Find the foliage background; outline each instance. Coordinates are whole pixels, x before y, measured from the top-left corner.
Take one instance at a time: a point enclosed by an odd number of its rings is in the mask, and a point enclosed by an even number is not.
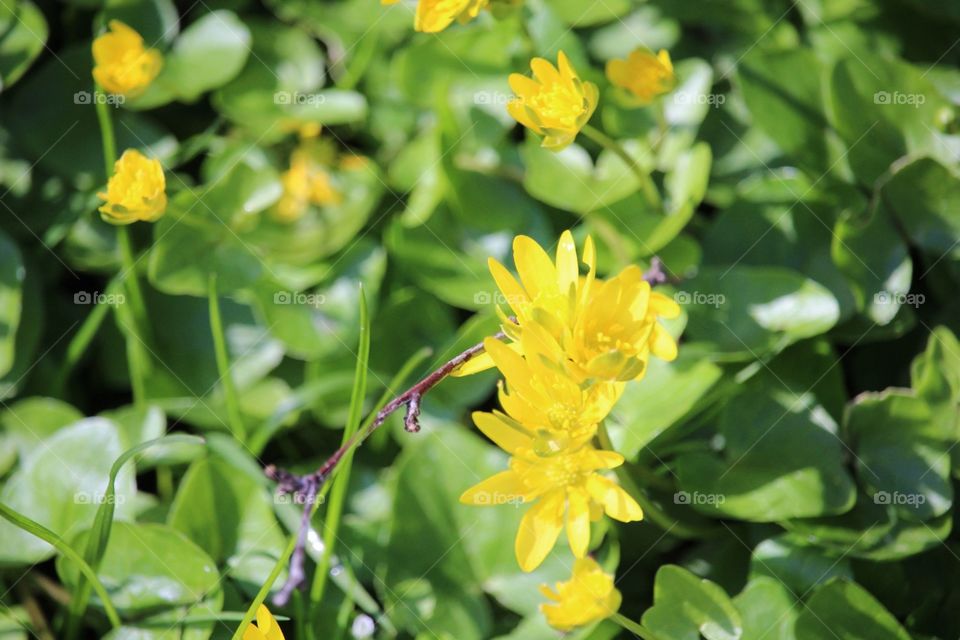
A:
[[[956,337],[960,215],[958,6],[917,0],[649,0],[529,0],[437,35],[413,34],[411,4],[381,7],[376,0],[4,1],[0,5],[0,212],[0,503],[44,525],[82,552],[113,462],[130,447],[167,433],[201,434],[207,443],[154,446],[123,467],[115,483],[116,520],[99,574],[126,625],[113,638],[226,638],[235,625],[208,615],[244,610],[274,565],[298,519],[297,506],[275,499],[261,468],[268,463],[309,471],[337,446],[345,423],[356,362],[362,281],[371,316],[368,409],[406,361],[425,345],[434,351],[419,373],[495,331],[495,291],[484,262],[489,254],[506,262],[513,235],[527,233],[549,248],[563,228],[598,238],[603,271],[662,256],[686,314],[673,328],[684,337],[677,363],[653,362],[645,381],[632,383],[610,426],[648,508],[646,523],[612,526],[598,552],[626,597],[623,611],[673,640],[956,639],[960,634],[960,548],[953,533],[960,353]],[[537,611],[537,584],[567,577],[563,548],[533,574],[521,574],[511,553],[517,509],[465,507],[455,501],[461,490],[504,465],[504,457],[470,428],[468,410],[491,405],[494,374],[445,382],[426,398],[422,433],[406,435],[396,418],[360,450],[352,470],[329,586],[319,607],[300,601],[283,610],[288,637],[346,637],[358,612],[374,616],[381,637],[551,638]],[[107,304],[120,263],[113,230],[93,213],[105,177],[94,108],[77,93],[90,91],[92,25],[113,16],[125,20],[166,55],[165,70],[148,95],[114,109],[120,146],[146,148],[167,167],[171,209],[159,223],[133,228],[149,312],[149,406],[131,407],[122,306]],[[605,88],[594,122],[655,169],[668,197],[666,218],[647,210],[624,163],[584,142],[555,156],[506,116],[507,74],[526,71],[529,58],[567,52],[584,77],[606,87],[601,64],[640,45],[671,50],[681,83],[664,101],[664,133],[653,109],[627,109]],[[4,521],[0,525],[2,637],[44,637],[43,620],[58,630],[78,579],[76,567],[35,537]],[[342,201],[285,226],[267,216],[300,125],[321,122]],[[230,434],[204,298],[210,273],[217,275],[246,434]],[[108,634],[102,603],[94,596],[81,624],[90,638]],[[70,351],[98,308],[103,321],[88,349]],[[618,628],[603,622],[573,636],[610,639]],[[367,164],[342,164],[350,153],[370,157]]]

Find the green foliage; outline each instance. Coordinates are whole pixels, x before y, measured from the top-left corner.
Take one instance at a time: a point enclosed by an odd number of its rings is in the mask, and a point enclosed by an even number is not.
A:
[[[516,564],[513,539],[526,505],[465,506],[457,500],[464,489],[505,468],[506,456],[475,431],[469,413],[495,404],[495,373],[445,380],[423,397],[420,434],[407,434],[396,414],[349,456],[321,493],[305,548],[307,589],[282,608],[269,603],[288,575],[302,510],[262,473],[268,464],[308,474],[413,381],[499,329],[495,307],[506,308],[487,267],[489,257],[512,268],[511,241],[525,233],[552,251],[562,229],[596,242],[600,277],[660,258],[669,281],[657,287],[683,307],[666,329],[681,342],[676,361],[650,360],[644,379],[630,382],[606,425],[614,448],[627,459],[618,479],[645,508],[644,522],[597,521],[589,549],[624,594],[620,612],[663,640],[957,640],[960,566],[954,493],[960,470],[960,69],[956,3],[915,0],[603,0],[496,0],[475,19],[433,35],[413,32],[414,1],[344,0],[190,3],[166,0],[0,1],[0,586],[0,638],[228,639],[263,600],[279,615],[287,639],[348,638],[360,614],[375,620],[374,638],[556,639],[539,611],[541,585],[569,579],[572,558],[564,535],[541,567],[527,575]],[[510,73],[528,74],[532,56],[554,59],[561,48],[601,95],[591,125],[619,143],[635,165],[586,134],[557,154],[507,114]],[[95,100],[105,100],[120,151],[134,147],[164,164],[169,206],[160,221],[129,227],[135,253],[128,265],[115,231],[95,213],[106,180]],[[142,95],[121,100],[94,93],[90,44],[113,18],[131,25],[165,58],[160,74]],[[605,63],[638,47],[670,50],[677,86],[646,108],[631,107],[602,74]],[[309,201],[291,217],[281,215],[294,154],[304,151],[323,172],[334,197]],[[628,637],[608,619],[569,633],[576,640]],[[644,195],[640,171],[651,173],[662,207]],[[137,351],[142,355],[144,394],[132,393]],[[144,292],[143,310],[129,288],[133,277]],[[209,302],[223,314],[211,325]]]

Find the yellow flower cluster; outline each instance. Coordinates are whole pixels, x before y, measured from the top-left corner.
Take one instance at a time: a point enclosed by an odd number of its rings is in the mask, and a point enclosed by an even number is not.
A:
[[[558,152],[571,144],[593,115],[599,101],[599,90],[595,84],[581,80],[564,52],[559,51],[557,66],[542,58],[534,58],[531,62],[533,78],[514,73],[509,78],[509,84],[516,97],[508,105],[508,111],[515,120],[544,138],[542,146]],[[632,101],[637,105],[649,104],[654,98],[671,90],[675,83],[673,68],[668,52],[662,50],[657,56],[644,49],[637,49],[624,60],[611,60],[606,67],[607,78],[614,85],[632,94]]]
[[[523,571],[531,571],[544,562],[563,530],[577,563],[572,580],[549,594],[562,604],[544,606],[544,612],[557,628],[569,628],[620,603],[612,582],[587,555],[591,538],[591,524],[606,515],[621,522],[639,521],[644,514],[635,500],[606,474],[625,462],[621,454],[600,448],[593,442],[598,429],[624,391],[626,381],[642,378],[651,354],[670,361],[677,356],[676,343],[657,320],[679,316],[679,307],[669,298],[652,290],[634,265],[608,280],[597,279],[595,247],[588,237],[581,257],[587,272],[583,276],[572,233],[562,233],[554,260],[530,237],[518,236],[512,248],[519,280],[493,259],[489,267],[514,316],[498,309],[509,344],[491,337],[484,342],[485,353],[464,365],[455,375],[467,375],[495,365],[504,378],[499,390],[500,411],[474,413],[475,425],[510,456],[508,468],[471,488],[461,496],[461,502],[472,505],[533,504],[522,519],[515,543],[516,558]],[[580,614],[567,612],[567,599]]]

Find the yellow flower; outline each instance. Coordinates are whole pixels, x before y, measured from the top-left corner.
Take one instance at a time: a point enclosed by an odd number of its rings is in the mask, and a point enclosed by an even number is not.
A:
[[[454,20],[464,23],[476,17],[482,9],[487,6],[490,0],[419,0],[415,15],[414,27],[417,32],[436,33],[442,31],[452,24]],[[380,0],[385,5],[395,4],[399,0]]]
[[[158,74],[162,66],[163,58],[158,50],[145,48],[143,39],[138,32],[118,20],[110,20],[109,31],[95,38],[92,48],[95,65],[93,71],[93,76],[97,83],[108,92],[133,97],[142,93]]]
[[[129,149],[115,162],[113,175],[108,180],[106,192],[98,193],[98,197],[106,201],[99,209],[104,220],[114,224],[128,224],[138,221],[155,221],[163,215],[167,204],[165,189],[165,178],[162,166],[158,160],[147,158],[137,150]]]
[[[565,333],[563,347],[580,376],[594,379],[625,381],[643,377],[650,353],[668,362],[677,357],[677,344],[660,323],[657,318],[676,318],[680,313],[680,308],[671,298],[653,291],[638,267],[632,264],[615,277],[605,281],[598,281],[591,290],[571,333]]]
[[[558,57],[558,68],[543,58],[534,58],[531,62],[534,79],[517,73],[509,75],[509,85],[517,97],[507,105],[510,115],[520,123],[540,135],[544,135],[543,147],[558,151],[571,144],[581,129],[589,120],[597,106],[599,91],[593,83],[581,81],[564,52],[560,51]]]
[[[265,605],[261,604],[257,611],[257,622],[256,626],[251,623],[245,631],[243,636],[243,640],[284,640],[284,636],[278,624]]]
[[[584,442],[596,434],[597,426],[608,414],[623,392],[624,383],[597,383],[583,388],[571,378],[558,360],[548,352],[550,346],[542,335],[528,331],[521,338],[521,355],[514,349],[497,339],[487,338],[484,343],[486,352],[503,375],[507,384],[499,384],[499,400],[507,415],[501,417],[505,421],[513,420],[534,435],[534,451],[541,455],[550,455],[572,442]]]
[[[537,342],[552,362],[565,362],[569,374],[580,384],[591,379],[613,382],[621,382],[642,377],[650,354],[669,361],[677,356],[676,344],[657,319],[678,317],[680,308],[671,298],[652,291],[638,266],[629,266],[616,276],[606,281],[596,278],[596,256],[592,239],[587,237],[581,259],[587,268],[586,276],[580,274],[577,253],[572,235],[567,231],[560,237],[555,262],[531,237],[519,236],[514,240],[513,253],[519,281],[501,264],[493,259],[489,260],[490,271],[516,319],[516,323],[504,319],[503,329],[512,341],[520,342],[524,333],[535,332],[540,338]],[[465,363],[454,375],[463,376],[484,370],[495,364],[489,354],[483,354]]]
[[[283,187],[283,193],[274,210],[275,217],[284,222],[294,222],[304,215],[309,205],[328,205],[337,204],[342,201],[342,196],[332,183],[330,174],[318,163],[311,158],[307,150],[301,148],[294,151],[291,157],[289,169],[281,175],[281,183]]]
[[[639,48],[630,53],[626,59],[613,59],[606,64],[606,75],[610,82],[616,86],[625,89],[633,95],[637,104],[644,105],[651,103],[656,97],[672,90],[676,82],[673,66],[669,54],[666,50],[661,50],[655,55],[647,49]]]
[[[545,603],[540,605],[540,609],[551,626],[562,631],[566,631],[602,620],[616,613],[620,606],[622,599],[620,592],[615,588],[613,576],[605,573],[599,565],[590,557],[584,557],[575,561],[571,580],[556,583],[555,590],[543,584],[540,591],[555,603]]]
[[[586,554],[590,539],[590,522],[599,520],[603,513],[624,523],[642,519],[642,510],[633,498],[614,482],[599,472],[619,467],[625,459],[616,452],[596,449],[586,442],[566,441],[558,442],[556,447],[545,447],[542,438],[535,437],[522,425],[499,413],[476,412],[472,416],[477,427],[500,447],[511,454],[509,469],[488,478],[465,492],[460,498],[461,503],[472,505],[490,505],[535,502],[522,518],[515,542],[515,552],[520,567],[525,571],[531,571],[541,564],[555,544],[561,530],[566,526],[568,542],[575,557],[582,558]],[[545,449],[552,449],[546,456],[540,453]]]

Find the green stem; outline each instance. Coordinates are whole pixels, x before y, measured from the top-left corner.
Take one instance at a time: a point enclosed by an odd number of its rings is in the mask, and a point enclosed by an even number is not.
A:
[[[609,618],[613,621],[629,632],[644,640],[660,640],[659,637],[638,623],[618,613],[615,613]]]
[[[644,197],[652,209],[657,212],[663,212],[663,206],[659,191],[650,174],[641,167],[632,156],[628,154],[621,144],[601,131],[589,125],[584,125],[582,131],[586,136],[598,144],[621,158],[639,179]]]
[[[208,297],[210,322],[214,343],[216,360],[220,379],[223,385],[225,400],[230,428],[235,438],[244,443],[245,433],[237,392],[230,368],[230,363],[217,293],[216,274],[211,272],[208,281]]]
[[[121,258],[124,288],[133,309],[133,317],[126,336],[128,359],[135,405],[140,406],[145,400],[145,380],[148,359],[144,350],[141,331],[147,327],[147,317],[143,294],[136,275],[134,252],[128,229],[122,225],[117,227],[117,241],[121,254]],[[106,181],[111,178],[117,158],[117,151],[115,133],[109,105],[106,100],[94,99],[95,107],[100,128]],[[102,87],[95,83],[94,94],[103,93]]]
[[[333,483],[330,502],[327,508],[324,524],[324,550],[315,572],[310,594],[311,607],[318,605],[322,600],[329,572],[333,549],[338,538],[338,529],[351,470],[354,449],[350,448],[341,463],[343,470]],[[343,434],[341,446],[345,446],[359,429],[362,417],[363,402],[366,396],[367,380],[367,367],[369,359],[370,343],[369,318],[363,288],[360,292],[361,316],[359,346],[351,401],[347,423]]]

